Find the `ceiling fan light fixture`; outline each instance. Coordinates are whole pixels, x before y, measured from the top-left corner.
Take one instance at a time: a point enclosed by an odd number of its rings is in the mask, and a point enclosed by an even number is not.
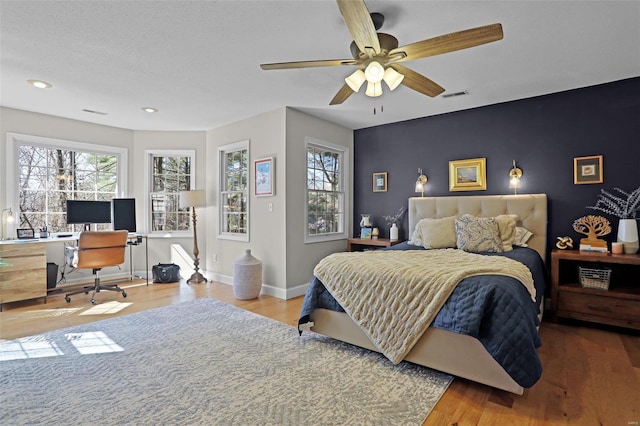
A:
[[[376,61],[372,61],[366,68],[364,72],[366,79],[369,83],[378,83],[382,81],[385,72],[383,67],[380,63]]]
[[[377,97],[382,95],[382,84],[379,82],[373,82],[369,81],[367,84],[367,88],[365,94],[366,95],[370,97]]]
[[[405,77],[389,66],[384,73],[383,78],[386,83],[391,91],[398,87]]]
[[[360,68],[353,73],[345,79],[346,84],[355,92],[358,92],[362,85],[366,80],[365,74]]]

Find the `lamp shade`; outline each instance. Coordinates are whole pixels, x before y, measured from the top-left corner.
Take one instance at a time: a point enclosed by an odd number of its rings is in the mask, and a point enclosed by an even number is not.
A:
[[[374,83],[373,83],[369,81],[367,84],[367,88],[365,94],[370,97],[377,97],[382,95],[382,86],[380,82]]]
[[[398,87],[403,80],[405,76],[392,69],[394,68],[389,67],[384,72],[383,78],[386,83],[391,91]]]
[[[362,70],[358,69],[348,77],[344,79],[346,83],[354,92],[358,92],[363,83],[366,81],[365,73]]]
[[[189,191],[180,191],[180,208],[189,207],[206,206],[206,195],[204,190],[191,190]]]

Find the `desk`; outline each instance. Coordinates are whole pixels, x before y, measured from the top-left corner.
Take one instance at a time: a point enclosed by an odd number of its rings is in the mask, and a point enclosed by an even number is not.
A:
[[[53,243],[76,242],[78,238],[78,233],[68,237],[52,237],[43,239],[25,240],[10,240],[0,241],[0,313],[2,309],[2,304],[11,302],[38,298],[43,297],[46,304],[47,291],[47,271],[46,244]],[[133,261],[131,250],[133,245],[138,245],[141,239],[145,239],[146,281],[149,285],[148,273],[149,269],[148,258],[148,241],[146,235],[130,234],[128,243],[130,263],[129,279],[134,279]],[[59,290],[60,287],[51,289],[51,291]]]
[[[347,243],[347,251],[350,252],[354,251],[353,246],[379,247],[383,247],[388,248],[397,244],[403,242],[403,240],[391,240],[382,238],[374,239],[348,238]]]

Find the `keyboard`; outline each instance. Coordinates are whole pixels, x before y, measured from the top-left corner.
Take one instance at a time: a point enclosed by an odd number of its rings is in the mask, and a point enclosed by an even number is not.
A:
[[[68,237],[72,237],[72,234],[57,234],[58,239],[59,238]]]

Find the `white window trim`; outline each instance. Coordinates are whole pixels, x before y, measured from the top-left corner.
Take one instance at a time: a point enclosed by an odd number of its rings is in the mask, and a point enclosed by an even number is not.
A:
[[[7,134],[6,153],[6,184],[5,205],[10,206],[19,206],[18,193],[18,176],[17,172],[18,158],[18,145],[27,144],[33,146],[38,146],[48,148],[60,148],[77,151],[118,156],[117,179],[116,193],[118,197],[123,197],[128,186],[128,149],[124,148],[81,142],[8,132]]]
[[[145,185],[144,206],[143,210],[144,214],[144,225],[147,231],[148,237],[155,238],[184,237],[193,237],[192,221],[189,222],[189,231],[152,231],[151,220],[151,201],[150,196],[152,187],[151,183],[152,179],[152,162],[151,160],[153,156],[174,156],[191,157],[191,179],[190,190],[195,190],[196,170],[196,150],[178,150],[156,149],[144,150],[145,156]]]
[[[349,224],[348,219],[350,216],[350,202],[349,187],[347,180],[350,174],[349,148],[309,137],[305,137],[304,162],[305,177],[304,182],[304,200],[305,204],[304,211],[304,233],[304,243],[308,244],[348,239],[348,234]],[[341,153],[342,159],[340,180],[341,178],[341,185],[344,196],[343,219],[343,231],[341,232],[324,235],[308,235],[308,192],[306,179],[307,163],[307,152],[310,145],[324,147]]]
[[[218,157],[217,162],[219,170],[217,196],[220,201],[218,207],[218,239],[248,242],[250,241],[250,214],[251,184],[252,180],[251,173],[252,169],[251,165],[250,146],[250,139],[245,140],[224,145],[218,146]],[[243,234],[222,232],[223,226],[223,214],[222,195],[224,176],[225,171],[222,163],[223,159],[222,156],[224,152],[240,150],[246,148],[248,161],[247,168],[247,222],[246,226],[247,232]]]

